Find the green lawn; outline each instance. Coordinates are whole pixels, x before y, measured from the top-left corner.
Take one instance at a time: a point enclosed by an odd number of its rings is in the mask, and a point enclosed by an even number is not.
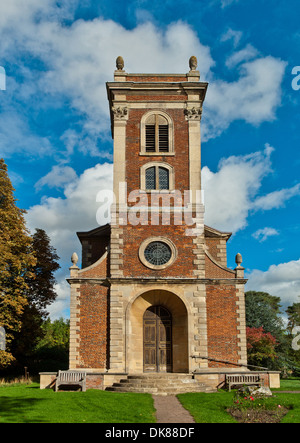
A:
[[[151,395],[147,394],[117,393],[94,390],[89,390],[86,392],[60,392],[56,393],[51,390],[40,390],[38,384],[25,385],[0,386],[0,423],[155,423],[155,411]]]
[[[191,413],[197,423],[235,423],[236,421],[225,410],[233,406],[234,398],[234,392],[220,391],[217,393],[213,394],[191,393],[178,395],[178,397],[183,406]],[[273,390],[273,397],[266,400],[266,403],[270,408],[273,404],[276,408],[277,405],[286,406],[289,410],[288,414],[283,419],[280,423],[300,423],[300,392],[295,394],[285,394],[277,392],[277,390]],[[300,391],[300,379],[282,380],[281,383],[281,390],[287,391]]]
[[[282,379],[280,383],[280,389],[275,389],[274,392],[279,391],[300,391],[300,379],[294,378],[290,378],[292,379]]]
[[[90,390],[84,393],[80,392],[60,392],[56,393],[51,390],[40,390],[38,384],[26,385],[25,384],[0,386],[0,423],[156,423],[155,412],[151,395],[147,394],[120,393]],[[225,410],[233,405],[234,397],[234,392],[220,391],[212,394],[196,393],[178,395],[179,400],[195,419],[196,423],[235,423],[234,419]],[[274,396],[266,401],[270,404],[286,406],[290,409],[287,415],[283,418],[282,423],[300,423],[300,394],[282,394],[274,390]],[[300,390],[300,380],[285,380],[281,385],[281,390]]]

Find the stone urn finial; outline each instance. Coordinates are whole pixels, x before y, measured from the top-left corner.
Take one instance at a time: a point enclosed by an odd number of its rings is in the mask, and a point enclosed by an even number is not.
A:
[[[116,66],[118,71],[123,71],[124,67],[124,61],[123,57],[119,56],[118,56],[116,60]]]
[[[71,261],[74,266],[78,265],[77,264],[79,259],[78,260],[78,256],[75,252],[72,254]]]
[[[198,64],[196,56],[191,56],[189,60],[189,66],[191,71],[195,71],[197,67]]]
[[[235,261],[237,265],[237,266],[241,266],[242,260],[242,256],[239,252],[236,256]]]

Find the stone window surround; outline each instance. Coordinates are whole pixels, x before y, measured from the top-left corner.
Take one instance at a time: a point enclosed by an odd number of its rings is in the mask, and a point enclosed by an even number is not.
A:
[[[139,258],[143,265],[151,269],[156,270],[161,270],[165,269],[171,265],[173,264],[176,259],[178,254],[177,249],[173,242],[167,238],[165,237],[160,236],[156,237],[150,237],[143,241],[139,249]],[[161,242],[166,244],[170,247],[171,251],[171,259],[166,263],[162,265],[154,265],[148,262],[145,257],[144,252],[147,246],[153,242]]]
[[[151,156],[174,155],[174,125],[173,121],[169,115],[165,112],[160,110],[151,110],[144,114],[141,119],[140,130],[140,155]],[[165,118],[168,122],[169,134],[169,152],[146,152],[146,123],[148,118],[153,115],[160,115]]]
[[[175,190],[175,183],[174,168],[170,165],[168,163],[162,162],[150,162],[141,166],[140,171],[140,188],[142,191],[151,192],[167,192]],[[167,169],[169,172],[169,190],[147,190],[146,187],[146,170],[151,167],[161,167]]]

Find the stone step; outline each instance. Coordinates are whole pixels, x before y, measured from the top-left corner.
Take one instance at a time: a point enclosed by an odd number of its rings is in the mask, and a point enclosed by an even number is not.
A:
[[[207,387],[203,388],[204,387],[184,388],[175,388],[167,387],[163,389],[155,388],[153,387],[149,388],[135,388],[115,387],[114,386],[106,388],[107,391],[120,392],[144,393],[157,394],[176,395],[181,393],[198,392],[202,393],[204,392],[208,393],[209,392],[215,392],[215,391]]]
[[[144,374],[130,375],[126,378],[130,379],[134,378],[135,379],[142,379],[146,378],[157,379],[176,379],[189,378],[193,378],[193,374],[179,373],[146,373]]]
[[[143,388],[157,388],[161,389],[168,388],[172,389],[181,388],[187,388],[191,389],[199,387],[203,388],[207,387],[203,384],[192,383],[178,384],[174,385],[168,384],[147,383],[114,383],[114,385],[112,386],[118,387],[122,387],[126,389],[129,388],[138,388],[136,389]]]
[[[162,385],[160,386],[169,385],[180,385],[195,384],[199,383],[197,381],[192,379],[182,380],[161,380],[141,379],[123,379],[118,382],[124,384],[145,385]]]
[[[109,391],[120,392],[125,392],[148,393],[162,395],[175,395],[180,393],[193,392],[216,392],[206,385],[194,379],[192,374],[159,373],[148,373],[150,374],[130,375],[125,379],[121,379],[119,383],[114,383],[112,386],[105,389]]]

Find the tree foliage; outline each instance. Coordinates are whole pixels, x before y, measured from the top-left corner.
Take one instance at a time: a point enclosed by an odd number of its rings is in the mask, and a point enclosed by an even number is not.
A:
[[[27,304],[24,309],[22,316],[22,325],[20,331],[15,338],[13,345],[13,352],[20,365],[25,366],[29,366],[35,347],[44,334],[42,327],[43,322],[48,316],[47,307],[56,299],[57,295],[54,286],[56,282],[54,274],[60,267],[58,263],[59,258],[56,253],[56,250],[51,246],[49,238],[44,230],[38,228],[33,235],[32,245],[36,258],[36,263],[32,268],[32,276],[27,277]]]
[[[286,311],[288,318],[288,325],[287,327],[288,339],[290,343],[288,354],[291,364],[288,372],[292,371],[295,375],[300,376],[300,315],[300,303],[293,303],[293,305],[289,306]]]
[[[0,326],[4,327],[6,332],[6,353],[0,352],[0,367],[5,367],[13,360],[10,350],[10,345],[16,333],[20,330],[22,322],[22,315],[27,304],[28,279],[33,277],[33,268],[36,262],[32,246],[32,240],[26,228],[24,217],[25,211],[18,208],[16,202],[12,185],[7,173],[7,167],[3,159],[0,159],[0,248],[1,252],[0,257]]]
[[[248,363],[253,365],[260,364],[262,365],[271,358],[272,362],[277,356],[275,349],[277,344],[276,340],[271,333],[267,332],[266,333],[262,327],[254,328],[246,327],[247,339],[247,343]]]
[[[55,282],[56,284],[54,273],[61,267],[58,263],[59,258],[54,247],[51,246],[50,239],[44,230],[40,229],[36,229],[36,231],[32,237],[33,240],[32,245],[36,258],[36,263],[32,270],[34,278],[27,278],[28,292],[27,297],[29,305],[33,307],[40,313],[41,317],[46,318],[48,314],[45,310],[48,305],[55,301],[57,294],[54,288]]]
[[[52,321],[49,319],[45,320],[42,325],[43,336],[39,341],[32,357],[31,370],[38,372],[39,371],[57,371],[60,369],[68,369],[69,357],[69,335],[70,321],[62,318]]]
[[[264,292],[249,291],[245,293],[246,315],[246,321],[247,333],[251,335],[247,337],[248,345],[251,344],[252,348],[248,349],[248,357],[249,363],[267,367],[273,370],[279,370],[286,374],[293,373],[300,373],[300,352],[292,349],[292,329],[299,323],[299,304],[295,304],[287,309],[288,319],[288,326],[286,327],[283,321],[280,302],[280,298],[276,297]],[[270,333],[276,340],[276,345],[274,349],[277,358],[272,358],[267,349],[266,350],[264,359],[262,359],[263,343],[259,342],[255,343],[251,334],[251,328],[258,329],[262,328],[265,333]]]
[[[284,325],[281,317],[280,316],[280,298],[276,297],[264,292],[249,291],[245,293],[246,315],[246,323],[248,327],[259,328],[263,327],[264,331],[271,333],[279,342]]]
[[[286,311],[286,312],[288,316],[288,325],[287,330],[288,330],[290,334],[296,326],[300,327],[300,303],[293,303],[293,305],[289,306]]]

